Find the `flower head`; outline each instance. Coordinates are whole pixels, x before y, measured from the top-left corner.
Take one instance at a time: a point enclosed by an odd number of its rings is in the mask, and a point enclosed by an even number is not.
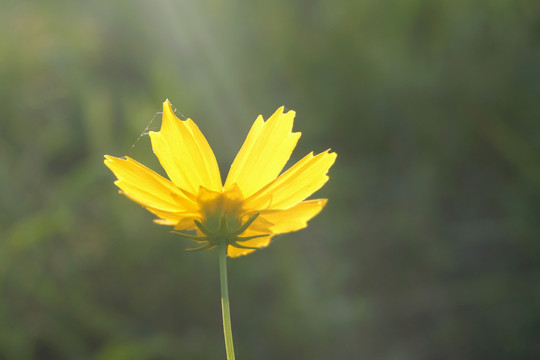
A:
[[[227,241],[227,256],[234,257],[250,253],[256,249],[267,246],[274,235],[299,230],[307,226],[307,222],[321,211],[327,199],[304,200],[324,185],[328,179],[327,172],[337,156],[328,150],[317,155],[310,153],[286,171],[281,173],[300,137],[300,133],[292,133],[295,111],[285,113],[282,106],[265,122],[261,115],[255,121],[244,143],[232,164],[226,180],[223,185],[216,159],[207,141],[195,123],[190,119],[183,121],[176,117],[168,99],[163,105],[163,117],[160,132],[149,132],[153,149],[170,181],[129,157],[119,158],[106,155],[105,163],[118,178],[115,183],[124,195],[141,205],[158,217],[155,221],[159,224],[172,226],[181,235],[201,243],[203,250],[215,247],[219,241]],[[196,236],[185,231],[196,230]]]

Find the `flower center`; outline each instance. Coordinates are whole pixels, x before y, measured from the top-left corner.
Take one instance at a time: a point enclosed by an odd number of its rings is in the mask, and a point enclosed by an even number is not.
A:
[[[230,245],[234,247],[249,249],[257,249],[249,246],[242,245],[242,242],[261,237],[268,236],[268,234],[261,234],[249,236],[241,236],[257,218],[259,214],[253,214],[247,219],[242,219],[244,212],[242,208],[243,202],[243,196],[237,186],[227,191],[212,191],[200,186],[197,198],[197,202],[199,206],[199,211],[202,216],[202,222],[193,220],[201,235],[193,235],[177,231],[172,231],[185,238],[205,243],[207,243],[199,248],[187,249],[188,251],[209,250],[221,244]]]
[[[206,188],[200,187],[197,199],[201,215],[202,215],[203,219],[202,223],[209,229],[215,232],[219,232],[220,223],[226,219],[228,228],[233,229],[237,228],[241,225],[242,207],[243,196],[237,187],[227,191],[218,192],[205,189]]]

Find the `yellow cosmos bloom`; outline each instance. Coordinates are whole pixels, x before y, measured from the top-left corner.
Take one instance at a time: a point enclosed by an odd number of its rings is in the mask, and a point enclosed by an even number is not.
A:
[[[119,158],[106,155],[105,163],[118,179],[115,183],[123,194],[157,216],[156,223],[172,226],[183,235],[201,243],[205,249],[217,246],[214,238],[218,235],[227,237],[227,255],[231,257],[247,254],[259,248],[267,246],[274,235],[295,231],[306,227],[309,220],[319,213],[326,203],[326,199],[304,200],[324,185],[328,179],[327,172],[336,159],[336,154],[326,151],[317,155],[309,154],[280,175],[301,134],[292,132],[295,111],[285,113],[282,106],[266,121],[259,115],[234,161],[223,185],[216,159],[207,141],[195,123],[190,119],[183,121],[176,117],[168,100],[163,103],[163,117],[160,132],[150,132],[152,147],[170,181],[129,157]],[[183,231],[196,230],[197,236],[189,235]]]

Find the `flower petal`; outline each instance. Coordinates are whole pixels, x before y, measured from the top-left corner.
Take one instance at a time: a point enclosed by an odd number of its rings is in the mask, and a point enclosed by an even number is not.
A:
[[[195,123],[190,119],[183,121],[177,118],[172,109],[170,102],[166,100],[163,105],[163,115],[161,128],[159,132],[150,132],[153,150],[169,177],[178,187],[195,194],[201,185],[213,191],[220,191],[222,187],[221,179],[216,159],[207,141]]]
[[[319,213],[325,205],[327,201],[326,199],[316,199],[302,202],[286,210],[270,210],[261,212],[261,214],[248,230],[240,236],[250,236],[268,233],[271,235],[242,242],[240,244],[245,246],[261,248],[268,246],[273,235],[283,233],[295,231],[305,228],[307,226],[307,222]],[[245,249],[229,246],[227,253],[229,257],[236,257],[248,254],[255,251],[255,249]]]
[[[285,210],[305,199],[323,186],[328,179],[327,173],[329,169],[335,161],[336,157],[336,153],[330,153],[328,150],[315,156],[311,153],[306,156],[281,175],[275,180],[249,198],[245,200],[244,207],[250,209]],[[269,198],[271,201],[270,205],[268,205]]]
[[[314,200],[304,201],[286,210],[275,210],[263,211],[259,217],[273,224],[270,228],[273,234],[277,234],[296,231],[307,227],[307,222],[319,213],[325,205],[327,201],[326,199],[318,199]]]
[[[176,212],[191,211],[196,208],[196,204],[184,195],[173,183],[136,161],[128,157],[122,159],[106,155],[105,165],[115,174],[118,179],[115,183],[122,191],[132,199],[138,202],[152,207],[156,209],[171,212]]]
[[[183,212],[168,211],[155,208],[137,199],[122,191],[120,192],[131,200],[137,203],[145,208],[150,212],[159,217],[159,219],[155,219],[154,222],[163,225],[174,226],[174,230],[192,230],[197,229],[195,225],[194,220],[200,220],[201,218],[199,214],[197,213],[182,211]]]
[[[287,162],[301,134],[302,133],[291,133],[295,114],[294,110],[284,114],[281,106],[265,123],[260,115],[253,125],[244,143],[231,166],[225,185],[225,189],[228,189],[236,183],[245,197],[248,197],[269,183],[277,177]]]

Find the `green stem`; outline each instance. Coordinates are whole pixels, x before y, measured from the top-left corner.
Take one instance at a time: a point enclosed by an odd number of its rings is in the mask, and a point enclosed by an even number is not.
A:
[[[233,344],[231,324],[231,320],[229,302],[227,271],[227,245],[226,241],[219,241],[219,263],[220,277],[221,299],[223,321],[223,325],[227,360],[235,360],[234,348]]]

